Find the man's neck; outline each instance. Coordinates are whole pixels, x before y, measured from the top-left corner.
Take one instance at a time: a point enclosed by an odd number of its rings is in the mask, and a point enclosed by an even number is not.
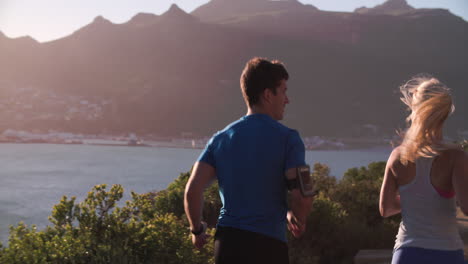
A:
[[[248,107],[248,111],[247,111],[246,115],[260,114],[264,114],[269,116],[272,117],[272,116],[268,110],[263,107],[259,106],[251,106],[253,107]]]

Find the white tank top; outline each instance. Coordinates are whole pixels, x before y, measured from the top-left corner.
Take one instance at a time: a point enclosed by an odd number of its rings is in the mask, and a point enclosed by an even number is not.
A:
[[[463,249],[463,242],[460,237],[456,217],[456,203],[454,197],[449,199],[440,196],[431,183],[431,171],[433,158],[420,158],[416,160],[416,175],[412,182],[399,187],[402,219],[396,239],[395,249],[402,247],[414,247],[443,250],[454,250]]]

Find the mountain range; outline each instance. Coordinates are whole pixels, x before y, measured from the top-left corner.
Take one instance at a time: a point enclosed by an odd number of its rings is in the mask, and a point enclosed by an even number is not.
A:
[[[44,129],[49,127],[83,131],[139,132],[172,135],[188,132],[202,136],[210,135],[246,112],[239,86],[240,73],[247,60],[255,56],[278,59],[284,62],[290,74],[289,89],[290,104],[286,109],[285,124],[298,129],[303,135],[358,136],[373,132],[365,130],[371,125],[374,133],[392,135],[395,129],[403,127],[406,113],[397,93],[398,87],[412,76],[419,73],[433,74],[453,89],[457,111],[447,124],[449,134],[468,129],[468,89],[468,22],[444,9],[414,9],[404,0],[390,0],[373,8],[359,8],[352,12],[336,12],[322,11],[311,5],[305,5],[296,0],[212,0],[189,14],[173,4],[168,11],[160,15],[141,13],[136,15],[126,23],[116,24],[100,16],[84,27],[61,39],[40,43],[29,37],[10,39],[0,32],[0,91],[25,86],[62,94],[111,99],[113,103],[100,122],[43,121],[18,124],[0,120],[0,130],[13,126]]]

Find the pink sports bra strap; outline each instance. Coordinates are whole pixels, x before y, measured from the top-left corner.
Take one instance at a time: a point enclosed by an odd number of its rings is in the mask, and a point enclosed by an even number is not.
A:
[[[445,191],[438,188],[434,186],[433,186],[436,191],[437,191],[439,195],[445,198],[449,199],[454,197],[455,196],[455,192],[453,191]]]

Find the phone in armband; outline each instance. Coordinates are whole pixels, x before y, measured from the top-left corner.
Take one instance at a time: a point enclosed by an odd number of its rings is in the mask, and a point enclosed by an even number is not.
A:
[[[312,181],[309,165],[302,165],[304,166],[297,167],[297,173],[296,178],[299,184],[299,188],[303,196],[308,197],[314,196],[318,193],[317,192],[314,188],[313,179]]]

